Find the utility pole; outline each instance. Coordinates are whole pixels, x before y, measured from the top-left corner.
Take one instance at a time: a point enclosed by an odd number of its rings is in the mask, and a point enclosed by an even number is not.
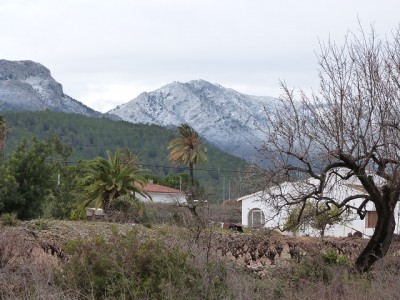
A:
[[[228,180],[228,200],[232,199],[231,198],[230,187],[230,177]]]
[[[225,179],[223,176],[223,191],[222,204],[225,200]]]

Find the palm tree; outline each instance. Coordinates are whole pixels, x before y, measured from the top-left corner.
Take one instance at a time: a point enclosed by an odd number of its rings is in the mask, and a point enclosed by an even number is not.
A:
[[[181,124],[178,128],[179,137],[176,138],[169,143],[168,148],[170,151],[168,158],[175,165],[185,165],[189,167],[190,177],[189,200],[192,204],[195,197],[193,187],[194,189],[194,166],[198,163],[203,163],[207,161],[206,152],[207,151],[199,135],[190,125],[186,124]]]
[[[130,149],[126,147],[122,149],[122,152],[120,157],[121,163],[122,166],[131,167],[132,169],[137,171],[142,170],[142,167],[139,162],[140,160],[139,156],[133,153],[129,150]]]
[[[112,205],[112,201],[121,196],[129,197],[133,200],[136,200],[134,195],[137,193],[145,197],[150,197],[142,188],[145,182],[138,177],[139,169],[132,168],[132,165],[124,165],[121,161],[118,147],[114,155],[108,149],[107,154],[107,159],[100,157],[95,158],[87,163],[85,170],[84,184],[87,185],[85,189],[88,194],[88,198],[84,204],[86,206],[95,199],[96,201],[96,207],[101,206],[106,214],[110,212]]]

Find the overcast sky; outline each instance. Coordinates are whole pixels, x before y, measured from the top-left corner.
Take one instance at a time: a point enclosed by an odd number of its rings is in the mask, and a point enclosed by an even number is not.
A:
[[[151,91],[173,81],[185,82],[196,79],[203,79],[248,94],[278,97],[280,93],[278,80],[285,80],[289,85],[307,90],[318,87],[316,57],[319,47],[319,40],[326,41],[330,38],[340,44],[348,30],[357,32],[359,20],[366,29],[372,24],[381,36],[389,35],[400,23],[400,0],[330,0],[203,0],[199,1],[185,0],[105,0],[0,0],[0,58],[11,60],[33,60],[49,68],[55,80],[62,84],[65,93],[96,110],[104,112],[129,101],[145,91]]]

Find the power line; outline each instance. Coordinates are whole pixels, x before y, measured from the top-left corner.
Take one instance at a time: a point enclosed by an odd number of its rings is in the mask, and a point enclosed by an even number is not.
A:
[[[250,171],[236,170],[225,169],[215,168],[196,168],[193,170],[198,171],[216,172],[221,173],[236,173],[251,174],[254,173]],[[145,167],[157,168],[170,169],[183,169],[181,170],[186,171],[190,170],[190,168],[185,166],[179,166],[161,165],[157,165],[146,163],[139,163],[138,165]],[[67,161],[61,160],[54,160],[50,159],[45,161],[50,162],[62,162],[68,164],[76,164],[81,162],[85,160],[77,161],[70,161],[72,160]]]

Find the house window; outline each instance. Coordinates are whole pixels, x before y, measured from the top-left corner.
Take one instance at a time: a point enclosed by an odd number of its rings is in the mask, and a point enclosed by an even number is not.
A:
[[[248,221],[249,227],[260,227],[264,226],[265,222],[265,216],[262,210],[258,209],[251,209],[248,216]]]
[[[366,217],[365,220],[365,227],[368,228],[375,228],[377,223],[378,217],[378,216],[376,211],[367,211]]]

